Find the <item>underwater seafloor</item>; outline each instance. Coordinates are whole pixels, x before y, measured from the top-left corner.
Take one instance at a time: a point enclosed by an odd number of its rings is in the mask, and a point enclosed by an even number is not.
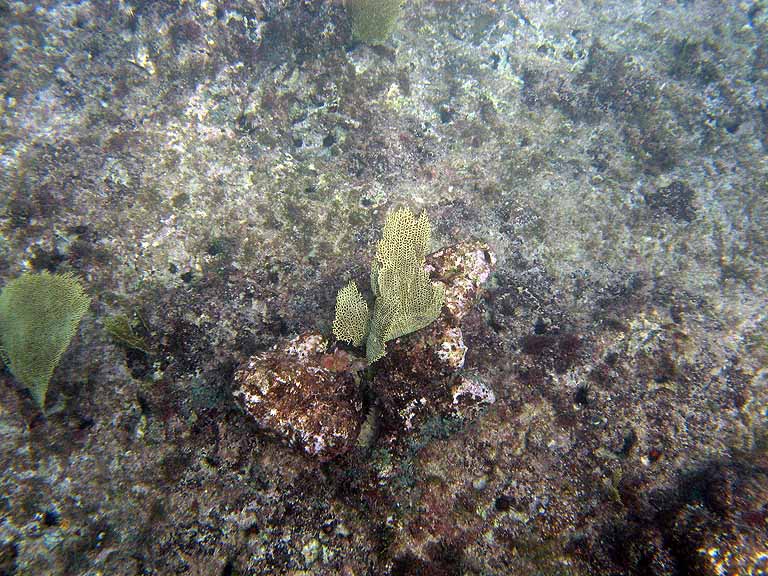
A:
[[[2,576],[43,575],[763,575],[768,573],[768,282],[768,5],[764,1],[491,0],[413,1],[404,7],[397,26],[384,42],[357,42],[343,3],[299,0],[0,2],[0,275],[3,284],[25,271],[74,272],[94,302],[50,383],[44,414],[7,369],[0,377],[0,571]],[[249,415],[233,396],[237,374],[253,355],[270,355],[298,334],[316,330],[330,340],[333,362],[353,357],[354,348],[331,343],[336,293],[352,278],[364,291],[385,215],[402,206],[426,212],[432,224],[432,250],[473,240],[495,266],[460,322],[466,354],[460,371],[432,375],[418,331],[391,344],[388,357],[355,375],[352,405],[340,408],[287,392],[278,400],[290,423],[353,411],[355,437],[337,454],[316,458]],[[464,409],[456,401],[457,378],[481,390]]]

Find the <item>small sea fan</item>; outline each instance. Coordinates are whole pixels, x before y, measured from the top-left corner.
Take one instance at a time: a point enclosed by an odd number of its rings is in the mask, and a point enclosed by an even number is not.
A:
[[[2,357],[12,373],[29,391],[40,408],[44,407],[46,394],[50,380],[56,367],[67,348],[90,304],[90,297],[85,294],[79,281],[73,274],[51,274],[46,271],[38,274],[26,273],[8,282],[0,294],[0,341]]]
[[[365,340],[368,363],[372,363],[384,356],[386,342],[425,327],[438,317],[444,301],[444,289],[441,283],[431,283],[428,272],[424,268],[426,255],[430,242],[430,224],[425,212],[418,219],[406,208],[401,208],[387,216],[371,271],[371,286],[375,300],[372,314],[355,284],[351,282],[338,293],[333,331],[338,340],[348,341],[358,346]]]

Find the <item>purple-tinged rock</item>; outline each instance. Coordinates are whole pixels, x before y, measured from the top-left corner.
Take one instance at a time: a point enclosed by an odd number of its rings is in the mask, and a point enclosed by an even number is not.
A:
[[[448,366],[454,369],[459,369],[463,367],[467,350],[463,340],[463,334],[460,327],[448,327],[443,332],[436,352],[438,357]]]
[[[462,412],[462,408],[466,406],[475,407],[479,405],[495,403],[496,399],[493,390],[483,382],[475,378],[466,377],[462,376],[454,383],[451,391],[453,400],[452,403],[458,414]]]
[[[325,354],[327,341],[318,333],[305,333],[266,352],[255,355],[235,375],[235,395],[260,427],[310,455],[324,461],[332,458],[348,450],[355,442],[363,420],[362,407],[355,382],[348,368],[352,362],[348,354],[340,351],[334,354]]]

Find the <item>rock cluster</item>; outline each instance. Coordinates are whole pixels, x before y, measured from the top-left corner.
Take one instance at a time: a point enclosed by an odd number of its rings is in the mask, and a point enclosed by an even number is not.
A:
[[[418,428],[423,421],[433,416],[469,417],[478,405],[494,403],[495,396],[492,390],[478,378],[462,374],[467,349],[460,324],[478,301],[483,283],[487,280],[495,264],[495,257],[486,244],[478,241],[470,241],[444,248],[428,256],[425,267],[430,271],[432,279],[445,285],[445,303],[440,317],[425,329],[390,343],[387,355],[382,359],[373,384],[389,435],[398,435],[400,430]]]

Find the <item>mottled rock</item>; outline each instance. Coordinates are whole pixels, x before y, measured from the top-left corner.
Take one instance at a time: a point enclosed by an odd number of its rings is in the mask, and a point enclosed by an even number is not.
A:
[[[765,574],[768,567],[768,543],[766,539],[766,527],[768,523],[768,471],[763,462],[747,460],[725,464],[715,464],[689,479],[683,494],[693,501],[680,502],[671,531],[673,545],[686,552],[688,565],[692,567],[692,573],[708,576],[716,576],[722,574]],[[759,460],[759,455],[752,455],[753,460]]]
[[[346,370],[352,362],[345,353],[326,354],[327,341],[318,333],[305,333],[266,352],[254,356],[236,373],[234,394],[262,428],[312,456],[326,461],[345,451],[353,445],[363,420],[362,407],[352,373]]]
[[[466,406],[474,407],[485,404],[493,404],[496,400],[493,390],[486,384],[480,380],[474,377],[471,378],[462,376],[459,380],[455,382],[452,388],[452,403],[458,413],[462,414],[462,408]]]
[[[447,247],[433,253],[426,258],[426,268],[430,273],[433,280],[438,280],[445,285],[445,299],[444,306],[451,316],[454,322],[460,322],[476,302],[482,285],[489,277],[496,263],[496,257],[485,243],[476,240],[461,243]]]
[[[463,340],[463,333],[459,327],[448,327],[443,331],[437,352],[437,356],[448,366],[454,369],[459,369],[463,367],[467,350]]]

